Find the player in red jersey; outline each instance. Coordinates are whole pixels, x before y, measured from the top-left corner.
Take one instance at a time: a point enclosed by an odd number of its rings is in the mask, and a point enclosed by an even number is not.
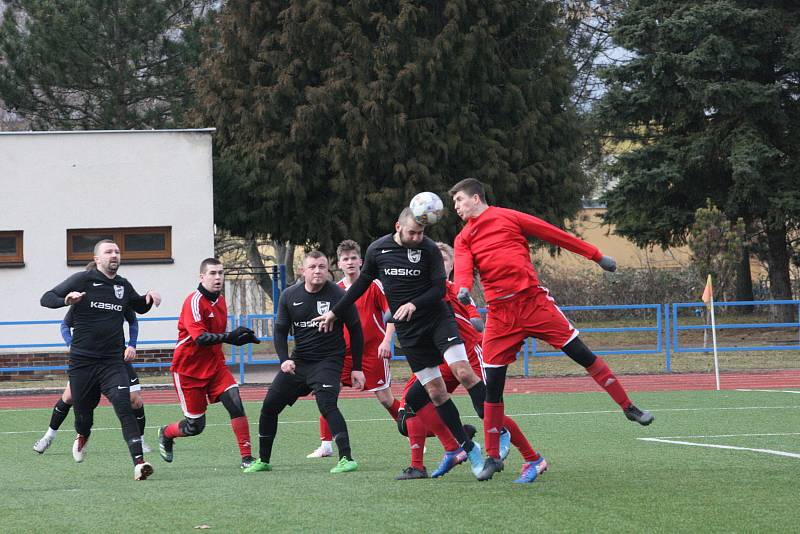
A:
[[[200,283],[197,289],[185,299],[178,323],[178,338],[170,369],[173,375],[173,380],[185,418],[160,428],[158,434],[160,454],[165,462],[173,462],[173,447],[175,438],[199,435],[205,427],[205,413],[209,402],[221,402],[230,415],[232,428],[237,440],[242,458],[241,468],[249,467],[253,462],[248,421],[242,403],[236,381],[226,366],[221,344],[227,343],[239,346],[249,343],[260,343],[252,330],[240,326],[230,332],[225,332],[227,324],[227,306],[222,292],[224,281],[224,270],[221,262],[214,258],[207,258],[200,264]]]
[[[376,279],[368,289],[355,303],[361,324],[363,336],[363,350],[362,369],[366,380],[363,390],[374,392],[377,399],[396,421],[401,404],[391,393],[391,370],[390,365],[392,338],[395,328],[393,323],[384,323],[384,314],[389,308],[382,286]],[[337,264],[344,274],[344,278],[337,283],[346,290],[357,280],[363,262],[359,244],[352,240],[344,240],[337,248]],[[306,456],[307,458],[332,457],[332,433],[324,417],[320,416],[320,429],[321,443],[319,447]],[[351,387],[352,356],[350,352],[349,331],[345,331],[346,353],[341,378],[341,384]]]
[[[598,263],[604,270],[615,271],[616,264],[613,258],[604,255],[594,246],[573,236],[542,220],[522,212],[487,205],[483,184],[474,178],[467,178],[454,185],[450,190],[457,214],[467,223],[455,239],[455,285],[459,288],[458,299],[467,300],[473,283],[473,269],[477,268],[484,288],[489,309],[483,347],[487,381],[487,387],[484,428],[488,458],[478,480],[487,480],[504,467],[499,455],[498,438],[504,415],[503,392],[508,365],[514,361],[523,341],[530,336],[538,338],[563,351],[572,359],[584,367],[590,375],[620,406],[629,420],[648,426],[654,418],[649,412],[640,410],[632,404],[625,390],[603,359],[593,354],[578,336],[578,332],[565,317],[545,288],[541,287],[531,260],[527,238],[533,237],[581,255]],[[533,482],[542,471],[542,463],[525,462],[520,476],[515,482]]]
[[[446,450],[450,450],[455,440],[450,432],[430,406],[426,406],[414,416],[406,420],[407,430],[411,452],[411,466],[405,469],[397,479],[402,480],[426,478],[427,474],[423,462],[423,455],[426,437],[432,433],[438,438]],[[485,381],[480,333],[484,328],[483,320],[474,302],[463,303],[458,300],[454,284],[448,280],[445,300],[453,310],[460,336],[464,342],[472,370],[476,376]],[[537,462],[541,457],[531,446],[513,419],[504,416],[499,443],[500,456],[502,460],[508,455],[510,444],[514,444],[526,462]],[[452,247],[440,241],[437,245],[442,254],[446,273],[449,278],[454,262],[454,253]],[[440,369],[448,391],[450,394],[459,386],[459,381],[453,374],[447,365],[443,364]],[[433,479],[443,475],[448,471],[448,466],[444,461],[432,475]],[[413,375],[406,385],[404,394],[408,392],[416,381]],[[541,465],[542,472],[547,468],[545,460]]]

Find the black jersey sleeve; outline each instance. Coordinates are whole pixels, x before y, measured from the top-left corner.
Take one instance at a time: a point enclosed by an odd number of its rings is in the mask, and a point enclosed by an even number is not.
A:
[[[363,333],[360,322],[359,316],[355,307],[350,307],[344,314],[343,321],[349,333],[350,341],[350,349],[352,357],[352,371],[362,371],[363,347]]]
[[[442,256],[440,251],[436,245],[426,239],[425,244],[425,250],[429,254],[431,267],[430,272],[431,287],[423,293],[410,301],[418,308],[424,308],[429,307],[443,299],[446,292],[446,275]]]
[[[147,313],[152,308],[153,304],[152,300],[148,303],[145,296],[138,294],[129,281],[125,280],[126,289],[130,292],[129,303],[130,305],[136,313],[143,314]]]
[[[87,274],[85,271],[76,273],[71,276],[50,290],[43,294],[40,300],[41,306],[55,309],[66,306],[65,298],[71,291],[83,291]]]
[[[274,324],[273,339],[273,344],[277,355],[280,361],[283,362],[289,359],[288,342],[288,338],[290,330],[291,320],[287,303],[287,290],[284,290],[279,298],[278,313]]]
[[[289,309],[287,303],[287,293],[292,288],[288,288],[282,292],[279,298],[278,308],[278,312],[275,321],[275,325],[284,325],[288,328],[291,324],[291,319],[289,313]]]

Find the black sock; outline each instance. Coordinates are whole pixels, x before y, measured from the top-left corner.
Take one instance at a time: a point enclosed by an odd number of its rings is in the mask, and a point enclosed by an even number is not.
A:
[[[141,436],[143,436],[145,431],[146,422],[145,411],[144,406],[133,410],[134,415],[138,424],[139,431]]]
[[[142,441],[140,436],[138,436],[127,440],[130,455],[131,455],[134,465],[142,462],[143,458]]]
[[[450,398],[446,402],[436,407],[437,413],[456,439],[459,444],[468,452],[472,449],[473,445],[464,432],[459,413],[457,408]]]
[[[484,419],[484,404],[486,397],[486,388],[484,383],[480,380],[467,390],[470,396],[474,408],[480,419]]]
[[[71,405],[66,403],[60,398],[55,405],[52,412],[51,419],[49,427],[54,430],[58,430],[61,425],[69,413]]]
[[[345,458],[352,461],[352,456],[351,451],[346,423],[339,409],[336,408],[323,415],[330,428],[335,440],[339,454],[340,459]]]
[[[259,421],[259,457],[262,462],[269,463],[270,461],[273,444],[277,432],[278,422],[278,415],[273,412],[262,412]]]

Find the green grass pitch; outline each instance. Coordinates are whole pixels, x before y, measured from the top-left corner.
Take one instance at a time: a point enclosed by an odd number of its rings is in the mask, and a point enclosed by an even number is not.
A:
[[[356,473],[329,475],[335,459],[306,460],[305,455],[318,445],[316,404],[303,400],[283,412],[272,460],[274,472],[244,475],[239,468],[238,451],[224,411],[218,405],[210,408],[207,427],[203,435],[176,441],[174,464],[164,464],[155,452],[148,456],[156,471],[150,480],[135,483],[127,452],[111,408],[99,408],[85,463],[75,464],[71,456],[73,415],[69,416],[52,447],[41,457],[30,448],[49,422],[49,409],[0,410],[0,531],[7,532],[192,532],[201,525],[219,532],[781,532],[796,531],[800,522],[797,487],[800,479],[800,395],[779,392],[705,391],[635,394],[636,403],[654,411],[656,422],[646,429],[628,421],[604,393],[529,395],[509,395],[505,405],[550,464],[550,470],[532,485],[513,485],[522,460],[513,450],[504,471],[488,482],[478,483],[465,463],[442,479],[398,482],[393,479],[410,462],[407,444],[375,400],[344,400],[339,403],[348,422],[354,454],[360,466]],[[180,418],[178,405],[147,405],[147,441],[155,446],[157,426]],[[430,438],[425,462],[430,472],[438,464],[442,448]],[[246,403],[256,449],[259,403]],[[456,398],[461,414],[474,416],[467,397]]]

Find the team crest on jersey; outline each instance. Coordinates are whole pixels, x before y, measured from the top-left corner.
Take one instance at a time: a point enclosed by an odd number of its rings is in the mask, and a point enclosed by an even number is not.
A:
[[[118,299],[122,299],[124,295],[124,286],[114,285],[114,291],[115,295]]]
[[[320,315],[322,315],[328,312],[330,308],[330,302],[326,301],[317,301],[317,310]]]
[[[421,250],[417,249],[408,249],[407,252],[408,258],[411,263],[417,263],[420,261],[421,257]]]

